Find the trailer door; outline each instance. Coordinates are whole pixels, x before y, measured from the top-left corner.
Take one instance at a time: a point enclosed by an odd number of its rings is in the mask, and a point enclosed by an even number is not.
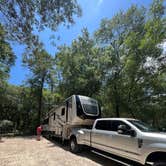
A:
[[[70,122],[71,121],[72,111],[72,98],[69,98],[66,102],[66,122]]]
[[[68,113],[69,107],[68,109],[69,105],[69,103],[70,102],[66,101],[66,124],[68,121]]]

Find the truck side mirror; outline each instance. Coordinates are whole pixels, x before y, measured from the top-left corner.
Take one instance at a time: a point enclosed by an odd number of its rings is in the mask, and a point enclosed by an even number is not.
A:
[[[126,125],[119,125],[118,128],[117,132],[119,133],[117,134],[124,134],[127,130],[127,129]]]
[[[119,125],[118,128],[117,132],[119,133],[117,134],[126,134],[132,136],[130,137],[135,137],[136,135],[136,131],[132,129],[127,129],[127,126],[125,125]]]
[[[121,130],[116,131],[119,133],[117,134],[121,134],[125,133]]]

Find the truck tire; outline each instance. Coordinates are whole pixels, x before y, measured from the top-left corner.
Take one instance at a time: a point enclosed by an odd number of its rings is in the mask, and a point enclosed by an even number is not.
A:
[[[153,166],[166,166],[166,162],[164,161],[165,162],[156,161],[158,162],[154,162]]]
[[[77,141],[75,137],[72,137],[70,140],[70,150],[72,153],[76,153],[80,152],[80,145],[77,144]]]

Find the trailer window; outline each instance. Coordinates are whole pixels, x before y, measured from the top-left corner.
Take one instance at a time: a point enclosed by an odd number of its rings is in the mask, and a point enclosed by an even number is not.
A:
[[[46,124],[48,124],[49,120],[48,118],[43,121],[43,125]]]
[[[55,121],[55,112],[54,114],[54,118],[53,118]]]
[[[88,114],[95,115],[99,114],[98,113],[98,109],[97,105],[85,104],[83,104],[84,111]]]
[[[76,95],[76,100],[77,116],[78,116],[83,119],[87,119],[85,118],[92,119],[97,119],[95,118],[100,117],[100,108],[98,103],[95,99],[84,96],[82,96]]]
[[[76,103],[77,111],[77,115],[81,117],[83,113],[82,105],[81,104],[80,100],[78,96],[76,96]]]
[[[61,116],[64,116],[65,114],[65,108],[62,108],[61,112]]]
[[[84,112],[88,115],[90,115],[95,116],[99,114],[99,107],[97,101],[96,101],[92,99],[87,98],[89,99],[87,99],[83,98],[85,99],[81,99],[81,103],[83,107]]]

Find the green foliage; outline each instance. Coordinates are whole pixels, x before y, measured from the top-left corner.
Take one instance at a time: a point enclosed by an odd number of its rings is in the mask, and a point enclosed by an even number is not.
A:
[[[133,6],[125,13],[120,12],[120,13],[110,20],[103,20],[99,29],[95,34],[96,39],[102,48],[105,49],[105,55],[108,60],[108,55],[107,50],[110,50],[109,55],[110,60],[112,63],[108,62],[108,66],[106,74],[106,87],[104,84],[103,92],[106,97],[101,97],[106,106],[110,105],[110,107],[105,107],[105,113],[112,115],[112,112],[107,110],[110,108],[113,112],[116,112],[116,116],[130,116],[148,120],[149,116],[153,118],[153,122],[155,125],[159,125],[156,121],[156,119],[161,119],[163,115],[161,116],[160,114],[165,106],[164,98],[166,90],[165,83],[165,75],[161,74],[166,72],[163,67],[166,64],[162,55],[163,50],[159,45],[164,41],[166,33],[165,21],[164,8],[162,1],[154,1],[148,13],[144,8],[138,8],[137,6]],[[154,98],[158,101],[153,102]],[[161,9],[160,11],[157,9]],[[146,14],[149,13],[150,15]]]
[[[9,76],[10,68],[13,64],[14,66],[15,57],[9,44],[6,39],[6,32],[5,32],[3,27],[0,23],[0,120],[5,119],[7,118],[4,118],[8,115],[11,110],[15,107],[15,104],[12,99],[11,101],[9,98],[10,98],[7,94],[7,89],[6,91],[7,85],[6,81]],[[5,114],[6,116],[4,116],[4,112]],[[12,116],[11,114],[10,116]],[[8,110],[10,111],[7,111]]]
[[[6,85],[2,96],[0,102],[0,121],[6,119],[13,122],[13,128],[23,132],[24,134],[28,134],[32,133],[35,134],[36,127],[38,124],[38,111],[37,113],[38,107],[38,96],[36,93],[36,89],[31,87],[24,86],[20,86]],[[43,103],[42,112],[42,116],[44,116],[47,111],[54,105],[61,100],[59,94],[50,92],[50,90],[44,89],[43,92],[43,96],[42,105]]]
[[[82,34],[83,35],[77,38],[79,39],[74,40],[72,43],[71,47],[63,46],[59,48],[59,52],[56,56],[57,67],[59,71],[59,78],[60,93],[62,93],[64,97],[71,96],[69,95],[75,94],[79,94],[91,96],[97,94],[100,88],[101,83],[102,79],[101,80],[102,74],[100,69],[100,65],[99,61],[101,57],[100,54],[99,49],[95,47],[95,43],[94,42],[90,37],[88,32],[87,29],[83,29]]]
[[[31,77],[28,80],[28,82],[31,88],[31,90],[33,94],[37,101],[38,109],[37,107],[38,113],[38,124],[40,124],[42,111],[43,105],[43,90],[45,86],[50,85],[52,90],[55,83],[55,78],[54,80],[55,74],[55,65],[54,67],[55,62],[54,60],[45,50],[37,48],[32,53],[32,54],[25,56],[24,61],[25,64],[29,69],[31,73]]]
[[[59,0],[61,1],[53,0],[49,1],[45,0],[16,0],[12,1],[6,0],[1,0],[0,3],[0,12],[3,19],[1,21],[8,33],[8,37],[13,40],[16,41],[27,44],[32,47],[34,46],[37,41],[38,44],[38,36],[35,35],[34,31],[41,31],[45,29],[45,28],[49,28],[54,31],[56,31],[59,25],[63,24],[64,25],[69,25],[74,23],[74,16],[80,16],[81,14],[81,10],[76,0]]]
[[[6,80],[8,77],[8,73],[9,75],[10,68],[14,63],[15,59],[15,55],[13,53],[9,43],[6,40],[6,32],[5,32],[3,27],[0,23],[0,87],[1,85],[3,80]]]
[[[41,118],[52,106],[60,103],[63,99],[68,97],[73,94],[80,94],[94,97],[99,101],[102,107],[102,115],[106,117],[110,116],[133,117],[148,121],[155,126],[160,127],[165,127],[166,111],[166,57],[161,44],[166,40],[166,26],[165,7],[162,0],[154,0],[150,8],[146,10],[144,7],[132,6],[125,12],[121,11],[115,15],[112,19],[103,19],[98,30],[96,30],[94,37],[91,37],[87,29],[82,29],[82,35],[75,39],[70,46],[62,45],[59,49],[55,59],[42,49],[42,45],[38,43],[31,51],[24,55],[24,65],[27,66],[31,73],[28,80],[28,86],[24,86],[18,87],[9,85],[4,81],[0,90],[1,99],[0,104],[0,120],[5,119],[11,120],[18,129],[26,131],[33,131]],[[23,12],[20,16],[22,22],[29,20],[30,27],[29,34],[33,31],[31,28],[36,25],[38,30],[47,27],[51,27],[54,31],[60,23],[68,21],[73,24],[73,20],[68,17],[65,19],[57,17],[61,15],[54,15],[59,9],[61,14],[66,13],[62,16],[69,15],[73,19],[73,14],[78,14],[78,8],[76,1],[61,1],[62,8],[57,8],[52,12],[53,8],[48,9],[50,4],[45,1],[41,1],[37,4],[36,1],[30,1],[14,2],[20,10],[15,12],[9,1],[4,9],[11,8],[2,14],[8,13],[7,18],[12,15],[11,21],[15,21],[19,18],[13,18],[18,14],[17,12]],[[6,59],[0,58],[5,61],[8,68],[13,64],[12,53],[8,45],[3,38],[2,43],[6,45],[4,50],[9,53],[2,54]],[[28,14],[22,10],[27,10],[32,8],[32,12]],[[17,37],[17,32],[23,32],[22,28],[15,31]],[[23,36],[23,40],[31,41],[25,37],[25,32]],[[66,7],[72,11],[68,15]],[[0,30],[1,37],[5,31]],[[1,9],[4,1],[1,1],[0,5]],[[5,80],[2,76],[0,75],[1,80]],[[53,1],[53,7],[57,1]],[[40,9],[35,5],[40,5]],[[70,7],[75,4],[74,8]],[[14,24],[13,28],[18,24]],[[32,22],[36,19],[36,22]],[[56,21],[60,19],[60,22]]]
[[[0,26],[0,99],[0,119],[6,119],[13,120],[17,128],[22,130],[27,128],[28,130],[34,128],[40,120],[42,111],[45,112],[46,109],[44,101],[50,105],[54,104],[52,102],[60,100],[62,98],[58,93],[57,95],[51,94],[54,90],[55,86],[55,69],[54,60],[47,52],[42,49],[42,45],[39,40],[39,37],[37,36],[38,32],[42,31],[47,28],[51,29],[53,31],[57,30],[58,26],[63,25],[68,27],[72,24],[74,24],[74,16],[81,16],[81,10],[76,0],[69,0],[67,1],[63,0],[59,1],[55,0],[49,1],[42,0],[38,1],[34,0],[22,0],[17,0],[11,1],[1,0],[0,4],[1,24],[5,27],[6,33],[4,31],[2,26]],[[27,81],[30,86],[26,87],[12,87],[6,83],[6,79],[8,76],[11,65],[13,65],[15,57],[12,52],[10,46],[6,41],[6,38],[26,45],[27,46],[26,51],[23,58],[24,65],[27,66],[31,73],[30,77]],[[45,87],[50,89],[51,93],[47,93],[43,95],[43,91]],[[51,101],[47,100],[51,99]]]
[[[5,120],[3,119],[9,120],[14,122],[18,122],[17,121],[19,117],[19,114],[18,109],[20,105],[19,104],[19,88],[18,88],[14,86],[10,86],[6,84],[4,88],[3,86],[3,95],[1,96],[0,105],[0,120]]]
[[[13,126],[13,122],[8,120],[3,120],[1,121],[0,122],[0,133],[8,133],[13,131],[14,127]]]
[[[89,35],[86,29],[83,30],[82,36],[72,42],[71,46],[61,46],[56,57],[59,82],[59,92],[65,97],[69,96],[74,93],[78,94],[82,94],[95,97],[100,101],[103,109],[103,116],[114,116],[135,117],[147,120],[151,117],[151,121],[154,125],[159,126],[158,122],[164,114],[165,104],[165,95],[166,89],[165,78],[165,68],[166,62],[161,45],[164,41],[166,37],[165,15],[164,10],[163,1],[158,0],[154,0],[149,10],[145,9],[144,7],[132,6],[125,12],[121,11],[111,19],[103,19],[101,22],[100,27],[95,33],[94,39],[89,37]]]

